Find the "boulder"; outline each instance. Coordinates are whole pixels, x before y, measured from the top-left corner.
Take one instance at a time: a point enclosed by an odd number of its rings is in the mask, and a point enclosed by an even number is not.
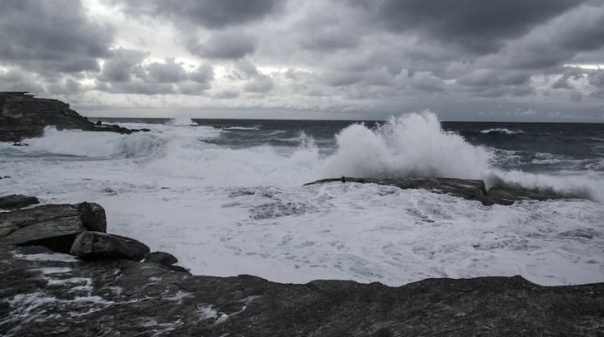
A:
[[[150,263],[154,263],[166,266],[170,266],[173,265],[178,262],[178,259],[173,255],[169,253],[163,252],[154,252],[147,255],[144,262]]]
[[[0,213],[0,240],[6,244],[23,245],[41,245],[58,252],[68,253],[77,234],[86,231],[93,231],[106,232],[106,217],[104,209],[99,204],[89,203],[77,204],[43,205],[28,209],[22,209],[9,212]]]
[[[146,257],[150,251],[149,247],[138,241],[130,238],[98,232],[83,232],[78,235],[73,243],[69,253],[84,259],[123,259],[136,261],[140,261]]]
[[[25,207],[36,204],[39,204],[39,200],[35,197],[14,194],[0,197],[0,209],[7,210],[12,210]]]

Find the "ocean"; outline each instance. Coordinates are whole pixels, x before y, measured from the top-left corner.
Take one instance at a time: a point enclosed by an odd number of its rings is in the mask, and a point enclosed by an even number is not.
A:
[[[106,209],[109,233],[132,237],[149,245],[151,249],[171,252],[194,274],[225,276],[252,274],[276,282],[303,283],[316,279],[346,279],[365,283],[378,282],[393,286],[435,277],[459,278],[520,275],[540,285],[586,284],[604,280],[604,124],[577,124],[440,122],[434,113],[405,114],[387,121],[206,120],[183,118],[171,119],[100,119],[129,128],[147,128],[152,131],[126,135],[102,132],[60,131],[48,126],[43,137],[24,141],[30,146],[17,147],[7,143],[0,144],[0,177],[0,195],[16,193],[36,196],[44,203],[97,202]],[[421,190],[402,190],[397,187],[350,183],[303,185],[321,178],[340,177],[391,177],[424,176],[483,179],[488,187],[503,184],[551,190],[570,197],[564,200],[518,202],[511,206],[485,206],[478,202]]]

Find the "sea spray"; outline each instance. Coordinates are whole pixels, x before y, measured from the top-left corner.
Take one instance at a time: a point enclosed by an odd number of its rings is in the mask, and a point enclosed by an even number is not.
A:
[[[143,133],[139,133],[131,135],[123,135],[110,132],[91,132],[75,130],[58,130],[54,127],[46,127],[44,131],[44,136],[40,138],[35,138],[27,140],[27,144],[31,146],[32,150],[45,152],[58,155],[75,156],[94,158],[99,158],[122,157],[129,158],[150,156],[161,152],[166,143],[164,139],[152,134]]]
[[[372,129],[362,124],[354,124],[341,131],[336,137],[338,148],[336,152],[328,161],[325,168],[325,175],[334,177],[341,176],[350,176],[384,178],[417,176],[422,177],[438,177],[480,179],[489,171],[489,152],[482,147],[469,144],[461,136],[443,131],[435,114],[431,112],[413,113],[390,119],[385,125]]]

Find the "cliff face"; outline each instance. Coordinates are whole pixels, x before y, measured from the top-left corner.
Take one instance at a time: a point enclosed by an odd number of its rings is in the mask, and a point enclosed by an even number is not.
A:
[[[97,126],[93,123],[70,108],[68,104],[55,99],[47,99],[37,98],[25,92],[0,92],[0,141],[7,142],[18,142],[23,139],[41,136],[46,126],[55,126],[59,129],[76,129],[90,131],[108,131],[128,134],[138,130],[130,130],[114,125]]]

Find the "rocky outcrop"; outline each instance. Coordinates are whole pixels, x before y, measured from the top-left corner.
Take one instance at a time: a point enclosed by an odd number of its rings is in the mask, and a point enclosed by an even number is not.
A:
[[[53,99],[36,98],[32,95],[25,92],[0,92],[0,141],[7,142],[19,142],[23,139],[41,136],[46,126],[55,126],[59,129],[76,129],[90,131],[107,131],[128,134],[138,131],[124,128],[116,125],[96,125],[70,108],[69,104]]]
[[[604,331],[604,283],[576,286],[544,287],[533,284],[520,277],[490,277],[470,279],[430,279],[397,287],[388,287],[378,283],[362,284],[350,281],[315,281],[305,284],[281,284],[250,276],[224,277],[194,276],[168,268],[174,257],[165,253],[149,253],[144,263],[116,257],[90,261],[55,252],[41,245],[16,246],[5,239],[0,239],[0,336],[294,336],[548,336],[601,336]],[[11,218],[17,223],[25,223],[39,217],[40,212],[34,208],[20,211]],[[94,211],[96,204],[89,204]]]
[[[305,184],[307,185],[337,182],[373,183],[374,184],[395,186],[404,189],[424,189],[439,193],[448,194],[470,200],[475,200],[479,201],[484,205],[491,205],[495,204],[506,205],[510,205],[517,201],[528,200],[537,200],[541,201],[570,198],[569,196],[559,195],[551,191],[534,190],[511,186],[496,186],[487,190],[484,181],[478,180],[447,178],[417,177],[386,179],[364,178],[342,177],[340,178],[334,178],[324,179]]]

